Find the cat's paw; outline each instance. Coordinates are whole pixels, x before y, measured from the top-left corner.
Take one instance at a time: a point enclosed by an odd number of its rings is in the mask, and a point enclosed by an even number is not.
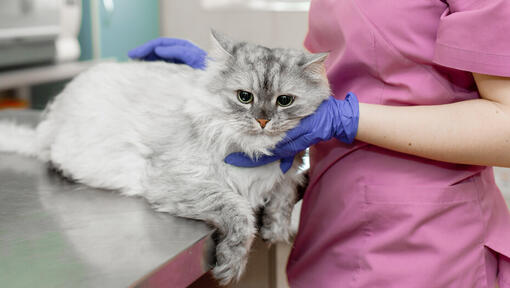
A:
[[[220,285],[224,286],[232,282],[233,281],[238,281],[242,273],[242,269],[239,267],[234,266],[227,263],[222,263],[224,264],[218,264],[213,268],[212,273],[216,280],[217,279],[220,284]]]
[[[249,247],[245,247],[241,245],[237,245],[233,247],[228,246],[225,242],[220,242],[216,248],[216,265],[212,271],[213,276],[218,280],[221,285],[226,285],[233,281],[238,281],[244,271],[247,261],[247,254]]]
[[[262,239],[267,242],[273,243],[280,242],[284,242],[289,243],[291,238],[293,237],[295,233],[291,228],[289,224],[281,223],[274,221],[275,222],[265,223],[261,227],[259,233]]]

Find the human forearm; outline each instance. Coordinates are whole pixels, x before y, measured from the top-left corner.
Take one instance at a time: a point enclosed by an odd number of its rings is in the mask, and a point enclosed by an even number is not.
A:
[[[358,103],[357,98],[353,93],[349,93],[345,100],[339,100],[332,97],[322,103],[315,113],[303,119],[298,126],[287,132],[285,141],[280,142],[273,151],[273,155],[254,160],[244,155],[233,155],[243,159],[232,161],[226,158],[226,162],[237,166],[248,167],[258,166],[294,155],[305,148],[320,141],[325,141],[334,137],[349,144],[353,135],[359,140],[392,150],[441,161],[464,164],[510,167],[510,78],[473,74],[482,98],[449,104],[428,106],[390,106]],[[337,135],[352,135],[345,139]]]
[[[484,99],[478,99],[443,105],[401,107],[366,104],[360,103],[360,116],[358,132],[356,139],[392,150],[436,160],[454,163],[510,167],[510,107],[504,104]]]

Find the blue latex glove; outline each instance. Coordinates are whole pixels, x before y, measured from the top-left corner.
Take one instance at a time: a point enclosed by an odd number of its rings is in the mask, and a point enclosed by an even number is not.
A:
[[[335,138],[341,141],[349,144],[353,142],[357,132],[359,115],[359,105],[357,97],[354,93],[348,93],[345,100],[338,100],[332,97],[324,101],[313,114],[303,118],[298,126],[288,131],[285,138],[277,144],[271,156],[263,156],[255,160],[243,153],[239,152],[229,154],[224,161],[229,164],[240,167],[255,167],[281,160],[280,167],[284,174],[291,168],[295,154],[321,141],[326,141]]]
[[[188,41],[183,39],[171,38],[156,38],[128,52],[128,56],[133,59],[141,59],[147,61],[156,61],[161,60],[173,63],[186,64],[196,69],[205,69],[206,65],[205,59],[207,55],[205,51]]]

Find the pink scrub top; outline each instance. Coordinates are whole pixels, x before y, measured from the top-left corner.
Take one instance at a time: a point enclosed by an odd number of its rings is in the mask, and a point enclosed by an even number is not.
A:
[[[503,198],[495,183],[491,167],[460,165],[429,160],[396,152],[359,142],[349,145],[333,140],[316,145],[311,150],[310,184],[304,196],[299,228],[287,266],[290,287],[362,287],[435,288],[452,287],[467,288],[494,287],[496,282],[503,288],[510,287],[510,215]],[[313,0],[309,14],[309,31],[304,44],[312,52],[331,52],[326,62],[327,72],[335,97],[342,98],[350,91],[354,92],[361,102],[388,105],[435,105],[480,98],[471,72],[510,77],[510,0]]]

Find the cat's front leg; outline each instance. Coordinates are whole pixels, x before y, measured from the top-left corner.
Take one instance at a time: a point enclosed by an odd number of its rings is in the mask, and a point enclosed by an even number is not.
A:
[[[179,193],[179,196],[175,197],[165,203],[156,204],[157,210],[171,213],[178,216],[202,220],[209,223],[217,228],[216,264],[212,271],[215,278],[219,280],[220,284],[225,285],[234,280],[238,280],[243,272],[246,265],[249,250],[256,231],[255,226],[255,219],[252,209],[247,200],[230,190],[226,189],[220,189],[209,186],[202,188],[197,188]]]
[[[291,217],[293,208],[297,200],[297,186],[301,179],[301,176],[287,176],[287,178],[274,189],[271,193],[267,203],[264,207],[262,215],[262,224],[259,232],[262,239],[271,243],[280,242],[288,242],[293,235],[294,232],[291,228]]]

